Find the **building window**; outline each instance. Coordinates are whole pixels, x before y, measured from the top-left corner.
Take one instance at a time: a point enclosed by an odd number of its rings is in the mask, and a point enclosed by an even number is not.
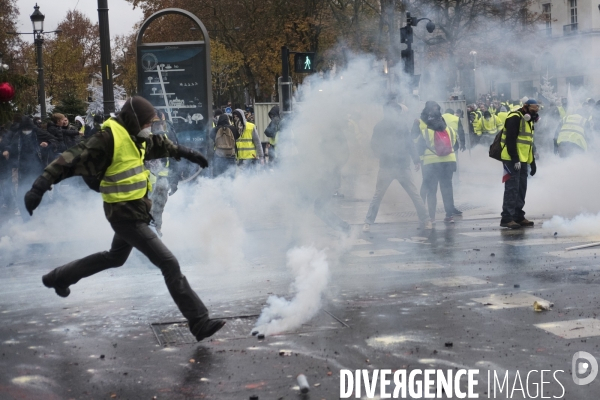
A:
[[[577,0],[569,0],[570,14],[570,18],[571,24],[577,24],[578,20],[577,19]]]
[[[551,3],[545,3],[547,4],[542,4],[542,15],[545,22],[545,31],[547,36],[552,36],[552,29],[551,8]]]

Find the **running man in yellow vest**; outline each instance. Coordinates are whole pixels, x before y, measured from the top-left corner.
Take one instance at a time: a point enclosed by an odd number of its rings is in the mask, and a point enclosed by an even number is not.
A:
[[[240,134],[240,138],[236,141],[238,165],[241,169],[245,169],[257,163],[264,164],[264,155],[262,146],[256,129],[255,124],[247,121],[244,112],[240,109],[233,110],[234,125],[238,130]]]
[[[69,287],[84,278],[108,269],[123,266],[134,247],[148,257],[150,261],[160,269],[172,298],[188,322],[191,331],[198,341],[211,336],[224,326],[225,320],[210,319],[207,308],[190,286],[186,278],[182,273],[178,261],[149,227],[151,202],[148,198],[149,180],[149,171],[144,168],[144,160],[171,157],[177,159],[184,158],[205,168],[209,165],[206,158],[197,151],[173,144],[167,137],[151,135],[151,123],[155,116],[154,107],[142,97],[136,96],[127,100],[117,118],[111,118],[104,123],[101,131],[63,153],[45,169],[44,173],[35,181],[31,189],[25,196],[25,205],[30,215],[38,207],[45,192],[51,189],[51,185],[73,176],[82,176],[88,185],[101,193],[103,198],[105,215],[115,233],[110,250],[90,255],[57,268],[42,277],[42,282],[46,287],[53,288],[60,297],[67,297],[70,293]]]
[[[587,137],[591,129],[588,117],[589,111],[582,109],[576,113],[566,116],[559,124],[556,131],[554,141],[554,152],[562,158],[568,157],[572,155],[586,152],[588,149]]]
[[[511,175],[505,182],[502,216],[500,226],[512,229],[519,229],[523,227],[532,227],[534,222],[527,220],[523,211],[527,189],[527,183],[528,175],[534,176],[537,170],[534,155],[534,125],[539,118],[538,113],[539,107],[537,101],[529,98],[521,108],[510,113],[505,122],[505,127],[501,139],[503,148],[501,156],[504,166],[504,170]]]

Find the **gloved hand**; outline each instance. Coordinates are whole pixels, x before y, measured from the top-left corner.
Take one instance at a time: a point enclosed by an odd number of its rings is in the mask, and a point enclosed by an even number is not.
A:
[[[199,152],[195,150],[188,148],[184,146],[178,146],[178,150],[179,156],[184,158],[198,165],[203,168],[207,168],[209,164],[207,159]]]
[[[32,215],[33,211],[38,207],[41,202],[43,196],[46,191],[51,190],[51,183],[47,179],[40,175],[33,184],[31,189],[25,194],[24,200],[26,208],[30,215]]]
[[[533,161],[530,166],[531,168],[530,172],[530,176],[534,176],[536,174],[537,170],[536,164],[535,161]]]
[[[170,189],[169,196],[172,196],[178,189],[178,184],[176,183],[174,183],[170,185]]]
[[[558,145],[557,140],[554,140],[554,154],[558,155],[559,153],[558,149]]]
[[[518,162],[514,164],[514,168],[516,171],[520,171],[521,169],[521,162]]]

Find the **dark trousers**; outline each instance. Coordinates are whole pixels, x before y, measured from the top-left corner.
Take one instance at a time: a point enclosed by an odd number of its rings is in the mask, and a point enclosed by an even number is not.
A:
[[[437,205],[437,189],[439,184],[445,211],[447,218],[453,215],[455,208],[453,194],[453,184],[452,182],[453,174],[456,169],[456,162],[443,162],[441,163],[428,164],[423,166],[423,181],[420,193],[422,198],[427,203],[430,219],[435,221],[435,216]]]
[[[511,221],[520,222],[525,218],[525,212],[523,211],[527,189],[528,168],[528,164],[522,163],[522,168],[518,171],[514,169],[515,162],[504,162],[511,175],[508,181],[505,182],[505,186],[502,215],[502,222],[507,223]]]
[[[208,318],[208,310],[198,296],[191,288],[186,278],[181,272],[179,264],[176,258],[149,227],[143,222],[112,223],[111,225],[115,233],[110,250],[97,253],[56,268],[56,275],[55,286],[64,287],[75,284],[81,279],[108,269],[123,266],[134,247],[146,256],[156,266],[160,269],[168,289],[179,310],[188,321],[193,334],[196,335]]]

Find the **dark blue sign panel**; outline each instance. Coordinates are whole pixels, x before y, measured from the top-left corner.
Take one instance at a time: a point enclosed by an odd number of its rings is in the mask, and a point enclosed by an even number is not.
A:
[[[204,45],[176,45],[145,46],[140,48],[138,52],[138,89],[141,95],[148,100],[158,109],[163,111],[176,130],[179,142],[183,145],[206,151],[208,130],[213,127],[209,118],[209,100],[207,95],[206,78],[206,49]]]

